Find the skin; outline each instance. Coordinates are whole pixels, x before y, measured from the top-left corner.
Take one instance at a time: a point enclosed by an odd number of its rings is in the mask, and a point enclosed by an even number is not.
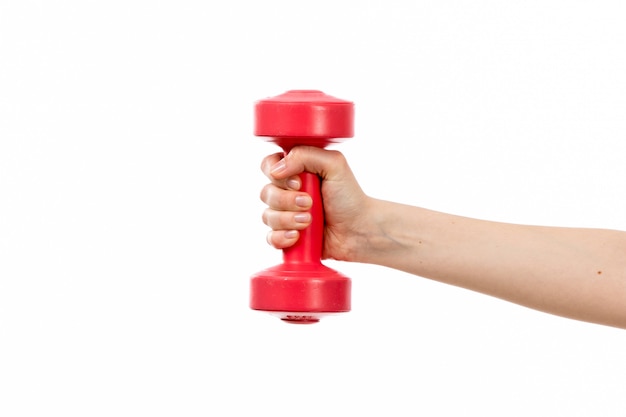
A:
[[[310,216],[307,211],[311,203],[310,196],[300,190],[299,172],[307,171],[320,175],[325,218],[323,258],[380,265],[482,293],[548,313],[572,319],[626,329],[626,232],[602,229],[553,227],[513,224],[463,217],[370,197],[364,193],[341,152],[309,147],[296,147],[287,154],[277,153],[263,158],[261,169],[271,181],[261,191],[261,199],[267,206],[262,220],[271,230],[267,236],[268,243],[278,249],[288,248],[297,241],[300,231],[310,224]]]

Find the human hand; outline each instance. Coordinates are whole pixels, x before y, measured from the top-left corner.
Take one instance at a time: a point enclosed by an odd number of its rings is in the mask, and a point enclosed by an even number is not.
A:
[[[333,259],[351,261],[356,259],[355,251],[364,231],[363,225],[367,223],[367,210],[369,199],[361,189],[343,154],[337,151],[305,146],[299,146],[292,149],[286,156],[282,153],[277,153],[264,158],[261,165],[262,172],[272,181],[262,189],[260,199],[269,206],[263,213],[263,222],[272,229],[267,236],[268,243],[280,250],[294,245],[299,237],[299,231],[309,226],[312,217],[308,211],[311,207],[312,199],[307,193],[300,191],[301,183],[298,174],[306,171],[318,175],[321,180],[321,193],[323,202],[325,222],[322,255],[323,259]]]

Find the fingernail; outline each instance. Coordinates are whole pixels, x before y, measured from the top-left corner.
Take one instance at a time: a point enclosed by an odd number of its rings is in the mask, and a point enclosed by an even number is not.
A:
[[[298,196],[295,198],[295,202],[298,207],[309,207],[312,203],[312,201],[310,197],[308,196]]]
[[[311,217],[310,213],[299,213],[295,215],[294,216],[294,220],[299,223],[307,223],[310,221]]]
[[[298,231],[294,230],[284,231],[284,237],[288,239],[296,238],[298,235]]]
[[[270,173],[274,174],[283,171],[286,167],[286,165],[284,159],[282,159],[274,165],[270,170]]]
[[[295,190],[299,190],[300,186],[300,182],[296,179],[292,179],[294,178],[287,180],[287,186],[291,189]]]

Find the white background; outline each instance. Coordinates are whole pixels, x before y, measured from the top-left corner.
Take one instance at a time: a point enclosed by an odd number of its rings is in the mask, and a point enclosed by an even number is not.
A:
[[[356,137],[340,145],[365,190],[374,196],[467,216],[520,223],[626,229],[626,6],[620,1],[169,1],[0,1],[0,416],[7,416],[431,416],[623,416],[626,412],[626,332],[552,316],[478,294],[377,266],[325,262],[353,279],[353,311],[312,326],[294,326],[247,308],[249,275],[280,262],[281,254],[266,244],[259,191],[266,181],[258,167],[263,156],[279,150],[251,134],[253,101],[292,89],[313,88],[356,103]]]

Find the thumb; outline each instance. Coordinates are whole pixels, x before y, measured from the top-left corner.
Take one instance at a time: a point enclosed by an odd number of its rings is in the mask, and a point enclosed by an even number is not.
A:
[[[341,176],[341,172],[347,169],[347,162],[344,156],[339,151],[333,150],[326,150],[321,148],[310,146],[298,146],[291,149],[284,158],[272,166],[269,173],[276,179],[282,179],[299,174],[306,171],[318,175],[324,180],[331,180]]]

